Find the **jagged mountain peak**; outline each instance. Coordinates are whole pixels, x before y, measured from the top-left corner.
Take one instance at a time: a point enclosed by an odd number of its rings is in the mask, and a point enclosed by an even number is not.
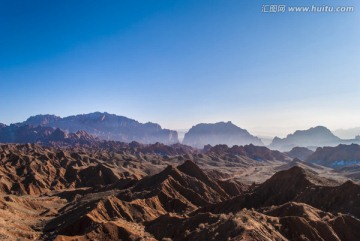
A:
[[[208,176],[201,170],[199,166],[194,163],[194,162],[190,160],[186,160],[184,163],[178,166],[177,167],[178,170],[183,173],[189,176],[193,177],[206,183],[209,183],[210,180]]]
[[[189,160],[185,160],[183,164],[179,165],[177,168],[183,172],[186,173],[188,173],[189,171],[194,172],[192,171],[198,172],[202,172],[200,173],[204,174],[200,168],[200,167],[196,165],[193,161]]]

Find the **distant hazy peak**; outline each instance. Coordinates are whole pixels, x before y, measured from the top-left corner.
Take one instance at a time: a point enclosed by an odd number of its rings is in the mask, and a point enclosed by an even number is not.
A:
[[[248,131],[239,127],[235,125],[230,121],[228,122],[206,123],[201,123],[194,126],[186,133],[183,142],[184,144],[196,147],[201,148],[209,144],[210,145],[225,144],[229,146],[238,145],[254,144],[255,145],[263,145],[260,139],[256,137],[251,135]]]
[[[339,144],[342,140],[338,137],[333,134],[329,129],[323,126],[317,126],[304,130],[298,130],[282,139],[277,137],[274,138],[270,146],[271,148],[280,150],[284,151],[288,151],[297,146],[302,147],[313,147],[329,145],[335,145]]]
[[[236,130],[248,133],[248,131],[239,127],[235,125],[230,121],[226,122],[208,123],[200,123],[192,127],[189,131],[192,130],[194,131],[195,130],[199,132],[201,131],[216,130],[220,130],[223,132],[230,132],[234,130]]]
[[[329,129],[323,126],[315,126],[317,127],[313,127],[306,130],[298,130],[293,133],[294,134],[290,134],[286,137],[289,137],[299,135],[305,134],[306,135],[323,135],[325,134],[333,136],[337,138]]]

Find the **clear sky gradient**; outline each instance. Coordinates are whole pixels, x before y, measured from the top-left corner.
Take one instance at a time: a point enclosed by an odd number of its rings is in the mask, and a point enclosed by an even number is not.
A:
[[[354,0],[287,0],[283,1],[271,0],[128,0],[107,1],[77,0],[28,1],[2,0],[0,4],[0,122],[7,124],[22,121],[31,115],[48,113],[63,116],[100,111],[123,115],[143,122],[152,121],[171,129],[184,129],[201,122],[231,121],[257,135],[284,135],[297,129],[304,129],[318,125],[324,125],[332,129],[360,126],[360,3]],[[311,5],[354,6],[354,13],[261,13],[262,4],[278,4],[278,2],[293,6]]]

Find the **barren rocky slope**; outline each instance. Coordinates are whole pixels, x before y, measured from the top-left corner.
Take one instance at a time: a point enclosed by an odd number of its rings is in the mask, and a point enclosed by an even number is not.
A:
[[[224,145],[208,147],[201,151],[182,145],[167,146],[162,144],[144,145],[137,143],[103,142],[95,141],[85,145],[65,145],[60,148],[60,143],[46,147],[36,144],[9,144],[0,146],[0,240],[15,240],[19,238],[23,240],[358,240],[360,227],[360,185],[350,181],[344,183],[319,176],[315,171],[322,169],[315,165],[311,166],[299,160],[290,160],[288,156],[264,147],[248,146],[235,146],[230,148]],[[249,185],[240,181],[238,174],[248,169],[275,164],[281,170],[261,184]]]

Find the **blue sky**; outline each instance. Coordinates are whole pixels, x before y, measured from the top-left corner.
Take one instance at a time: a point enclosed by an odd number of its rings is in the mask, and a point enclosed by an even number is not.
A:
[[[0,122],[7,124],[24,120],[31,115],[49,113],[62,116],[97,111],[105,111],[129,117],[143,122],[152,121],[172,129],[184,129],[200,122],[230,121],[258,135],[283,135],[296,129],[303,129],[318,125],[325,125],[333,129],[360,126],[360,78],[360,3],[352,0],[304,1],[288,0],[284,1],[272,0],[183,0],[103,1],[79,0],[27,1],[1,0],[0,5],[0,87],[1,93]],[[354,13],[261,13],[262,4],[276,4],[285,2],[289,6],[310,5],[355,6]]]

